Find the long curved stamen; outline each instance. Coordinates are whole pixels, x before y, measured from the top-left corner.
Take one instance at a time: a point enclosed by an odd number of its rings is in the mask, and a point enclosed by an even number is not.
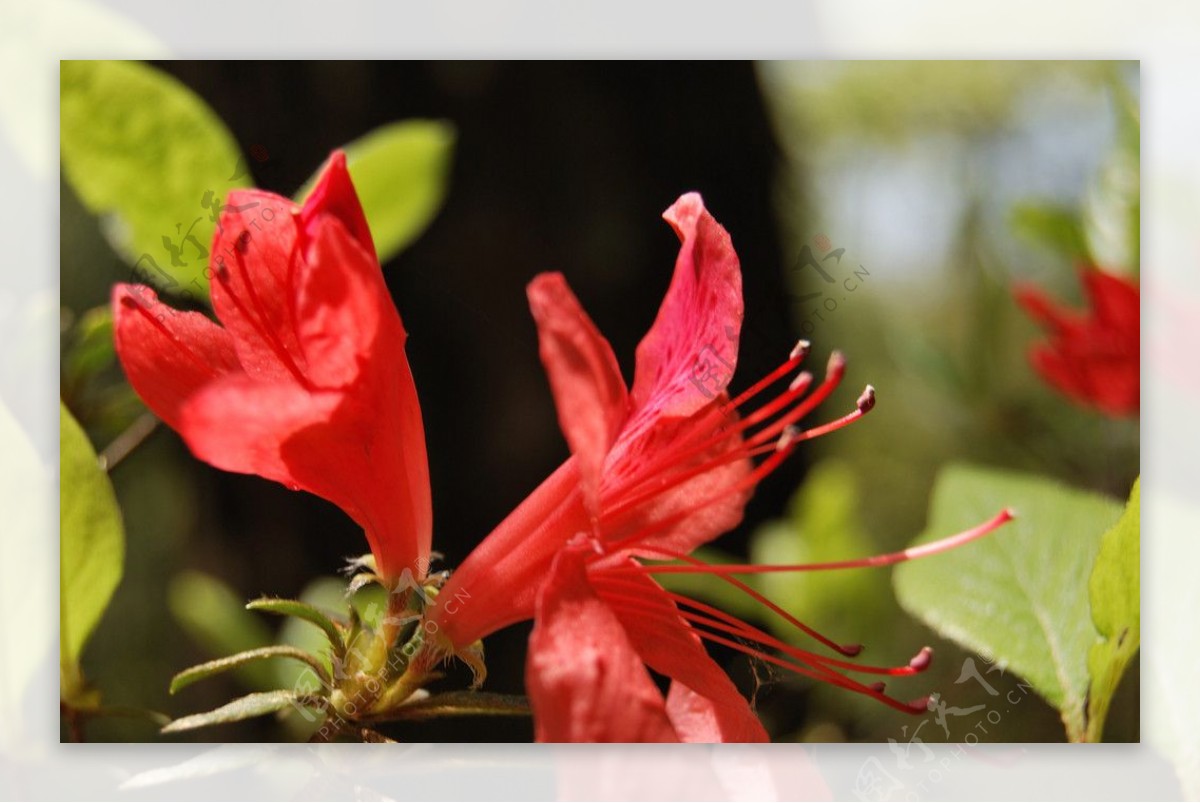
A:
[[[884,694],[882,684],[864,684],[826,667],[812,667],[790,661],[741,642],[710,632],[694,628],[689,625],[689,629],[698,637],[730,648],[752,657],[778,666],[796,674],[815,680],[828,683],[872,697],[897,710],[907,713],[921,713],[927,710],[927,696],[908,704]],[[652,618],[677,626],[681,621],[680,613],[675,609],[657,605],[641,596],[620,592],[604,592],[603,597],[610,605],[638,616]]]
[[[1016,513],[1006,508],[992,518],[970,529],[934,542],[890,553],[858,559],[823,563],[779,565],[733,564],[705,564],[683,554],[650,546],[644,550],[664,555],[664,559],[685,560],[690,562],[684,565],[669,564],[642,567],[648,574],[682,574],[701,573],[717,575],[732,574],[757,574],[775,572],[821,571],[886,566],[936,554],[958,547],[987,535],[1014,518]]]
[[[609,549],[615,551],[626,547],[635,542],[675,525],[700,510],[736,494],[753,488],[780,465],[794,450],[798,442],[806,440],[805,433],[797,433],[789,429],[784,432],[773,453],[738,482],[734,483],[690,508],[676,512],[608,545]],[[633,499],[621,502],[606,512],[606,517],[615,516],[680,484],[680,480],[673,478]],[[873,395],[868,387],[855,411],[833,423],[835,429],[844,426],[868,412],[873,405]],[[862,400],[869,396],[872,400],[871,404],[863,404]],[[752,448],[759,448],[764,444],[753,444]]]

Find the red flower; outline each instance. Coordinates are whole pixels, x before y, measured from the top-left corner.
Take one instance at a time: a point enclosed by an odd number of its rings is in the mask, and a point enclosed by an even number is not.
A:
[[[368,227],[341,153],[335,152],[302,208],[284,197],[258,190],[233,191],[226,202],[212,249],[212,303],[221,326],[200,313],[176,311],[161,303],[152,289],[138,285],[116,285],[113,294],[116,348],[131,384],[155,414],[179,432],[196,456],[224,470],[254,474],[320,495],[344,509],[365,530],[380,576],[393,580],[408,569],[421,578],[427,571],[431,532],[431,500],[420,407],[404,351],[405,331],[385,285]]]
[[[1078,403],[1092,406],[1112,417],[1137,416],[1140,405],[1140,296],[1138,286],[1129,280],[1090,267],[1080,272],[1089,308],[1083,313],[1059,306],[1035,287],[1028,285],[1017,287],[1016,298],[1030,315],[1048,330],[1049,340],[1031,347],[1029,360],[1044,380]]]
[[[868,386],[852,412],[831,423],[801,432],[794,425],[833,392],[844,374],[845,361],[835,352],[823,383],[809,394],[813,376],[802,371],[773,399],[742,415],[747,404],[792,372],[809,352],[803,341],[781,366],[730,402],[725,390],[736,364],[742,314],[740,267],[727,233],[705,210],[698,194],[682,196],[664,215],[683,241],[673,279],[654,325],[639,346],[633,388],[627,391],[613,353],[558,273],[537,276],[528,292],[561,425],[573,455],[479,545],[443,587],[426,616],[445,653],[462,653],[484,636],[514,622],[535,618],[526,673],[540,741],[761,741],[767,736],[745,699],[703,648],[702,639],[726,645],[803,674],[862,692],[903,710],[914,709],[844,675],[843,670],[894,675],[913,674],[929,663],[926,650],[904,668],[866,667],[794,648],[733,617],[660,587],[650,575],[663,571],[706,571],[736,586],[833,650],[852,656],[860,648],[837,645],[786,614],[724,568],[695,563],[687,554],[736,525],[754,487],[805,440],[843,427],[872,409],[875,392]],[[646,667],[673,680],[666,698],[659,692]],[[684,559],[685,566],[647,566],[644,559]],[[734,567],[735,571],[805,570],[813,567]],[[964,536],[975,538],[1000,523],[999,519]],[[909,557],[902,553],[870,560],[892,562]]]

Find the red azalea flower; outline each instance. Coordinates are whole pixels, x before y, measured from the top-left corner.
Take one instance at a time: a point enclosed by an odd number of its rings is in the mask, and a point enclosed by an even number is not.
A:
[[[1138,285],[1126,279],[1091,267],[1080,273],[1090,309],[1080,312],[1058,305],[1036,287],[1027,285],[1017,287],[1016,298],[1030,315],[1048,330],[1050,340],[1031,347],[1029,360],[1045,381],[1079,403],[1092,406],[1112,417],[1137,416],[1140,405],[1140,297]]]
[[[420,407],[404,351],[406,333],[384,282],[367,223],[341,153],[335,151],[303,207],[278,195],[258,190],[232,191],[223,210],[212,250],[212,303],[221,326],[199,313],[177,311],[161,303],[151,288],[120,283],[113,291],[116,348],[130,383],[154,413],[180,434],[196,456],[224,470],[254,474],[319,495],[337,504],[364,528],[380,576],[391,581],[409,569],[420,579],[428,568],[431,532],[431,499]]]
[[[726,645],[808,676],[850,688],[909,712],[926,703],[905,704],[884,695],[882,685],[865,685],[844,675],[848,671],[901,676],[918,672],[929,663],[927,649],[902,668],[863,666],[796,648],[709,606],[666,591],[650,575],[668,571],[709,571],[755,598],[831,649],[852,657],[860,647],[837,645],[796,620],[733,576],[739,573],[828,567],[711,567],[688,558],[689,552],[736,525],[755,485],[807,439],[844,427],[873,408],[874,392],[868,385],[852,412],[830,423],[802,432],[794,425],[833,392],[844,374],[845,361],[835,352],[823,383],[809,394],[813,376],[802,371],[774,398],[742,416],[745,406],[796,369],[809,350],[803,341],[782,365],[730,402],[725,390],[736,362],[742,314],[740,267],[727,233],[705,210],[698,194],[681,197],[664,215],[683,241],[673,279],[655,323],[638,348],[633,389],[627,391],[612,352],[559,274],[543,274],[529,286],[529,296],[561,426],[574,454],[479,545],[443,587],[427,616],[446,653],[467,651],[476,640],[511,623],[534,617],[526,680],[540,741],[762,741],[767,736],[745,699],[705,650],[701,639]],[[894,562],[945,548],[988,532],[1006,519],[1002,517],[931,548],[847,563],[846,567]],[[664,699],[646,667],[673,680]],[[644,559],[684,559],[686,566],[647,566]]]

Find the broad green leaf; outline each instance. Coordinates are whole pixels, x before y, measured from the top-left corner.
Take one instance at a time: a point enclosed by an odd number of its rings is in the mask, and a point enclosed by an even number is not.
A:
[[[191,667],[176,675],[172,680],[169,693],[173,694],[197,681],[255,662],[271,658],[286,657],[306,663],[316,671],[319,677],[328,682],[326,670],[314,656],[290,646],[277,645],[239,653]]]
[[[344,146],[348,167],[366,216],[381,262],[386,262],[405,248],[423,232],[441,206],[445,197],[451,164],[455,135],[454,127],[447,122],[431,120],[408,120],[383,126]],[[296,195],[301,204],[315,183],[315,174]]]
[[[259,649],[270,644],[273,639],[272,633],[260,618],[245,610],[245,603],[236,593],[220,580],[199,572],[187,571],[172,579],[168,592],[168,605],[175,619],[210,655],[219,656]],[[260,663],[249,663],[237,669],[237,674],[254,688],[263,689],[274,688],[275,676],[270,666]]]
[[[1122,507],[1113,500],[1069,487],[1039,476],[961,465],[944,468],[935,485],[927,529],[913,545],[939,539],[970,528],[1009,506],[1018,518],[986,538],[951,551],[904,564],[895,570],[894,583],[901,605],[943,636],[995,659],[1029,681],[1046,700],[1059,709],[1071,741],[1084,739],[1088,682],[1088,652],[1098,636],[1091,618],[1088,583],[1103,534],[1117,521]]]
[[[174,721],[162,728],[162,733],[175,733],[220,724],[244,720],[283,710],[291,706],[310,705],[314,702],[299,696],[290,691],[277,690],[273,691],[253,693],[208,712],[183,717]]]
[[[1054,252],[1073,260],[1088,260],[1087,239],[1078,213],[1069,207],[1038,203],[1019,203],[1012,209],[1010,221],[1016,233],[1032,243],[1044,246]]]
[[[204,274],[215,230],[214,213],[231,189],[251,186],[246,164],[232,135],[205,102],[173,78],[148,65],[127,61],[62,61],[61,66],[61,151],[64,175],[85,205],[102,218],[106,234],[117,252],[134,268],[133,280],[153,283],[172,293],[206,299],[209,285]]]
[[[800,564],[842,560],[868,556],[874,551],[859,519],[859,500],[852,469],[843,463],[829,459],[813,468],[791,501],[789,520],[768,524],[757,531],[751,541],[750,558],[754,564]],[[757,577],[759,590],[786,609],[821,630],[844,629],[845,623],[871,621],[880,606],[883,586],[877,569],[829,572],[771,573]],[[782,636],[796,635],[795,628],[776,615],[770,614],[772,624]],[[853,638],[863,638],[867,634],[860,632]]]
[[[60,662],[66,673],[72,673],[77,666],[83,647],[107,606],[122,576],[124,553],[124,535],[122,519],[111,483],[99,465],[97,456],[85,434],[64,406],[60,404]]]
[[[1127,666],[1139,649],[1140,641],[1140,480],[1135,483],[1126,508],[1117,524],[1104,535],[1089,581],[1089,592],[1093,621],[1101,639],[1090,648],[1088,663],[1091,682],[1088,695],[1087,726],[1088,741],[1100,741],[1109,704]]]
[[[387,714],[387,719],[421,720],[449,716],[529,716],[531,712],[528,699],[522,696],[472,691],[457,691],[434,695],[399,708]]]
[[[320,628],[337,655],[341,655],[345,648],[339,628],[327,615],[312,605],[296,600],[269,598],[260,598],[247,603],[246,610],[261,611],[284,616],[296,617]]]

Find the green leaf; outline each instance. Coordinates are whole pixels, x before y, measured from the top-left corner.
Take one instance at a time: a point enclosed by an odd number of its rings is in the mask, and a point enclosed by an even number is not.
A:
[[[73,328],[71,345],[63,356],[63,367],[64,381],[74,383],[83,382],[111,366],[115,359],[112,310],[107,304],[90,310],[81,317]]]
[[[211,655],[220,656],[253,650],[269,645],[273,639],[272,633],[262,620],[245,610],[245,602],[221,580],[199,572],[189,570],[172,579],[168,591],[168,604],[172,614],[185,631]],[[259,663],[252,663],[238,668],[237,674],[253,688],[267,689],[275,687],[275,675],[270,666]]]
[[[388,719],[421,720],[447,716],[526,716],[531,714],[528,698],[521,696],[468,691],[457,691],[434,695],[391,711],[384,718]]]
[[[245,162],[232,135],[205,102],[173,78],[145,64],[127,61],[62,61],[61,66],[61,151],[64,175],[85,205],[94,213],[102,216],[105,232],[117,252],[134,267],[136,280],[150,282],[171,293],[206,299],[209,285],[204,274],[215,228],[212,212],[233,188],[251,186]]]
[[[273,691],[253,693],[208,712],[183,717],[173,721],[162,729],[161,733],[175,733],[214,725],[240,721],[280,711],[291,706],[303,705],[309,707],[317,707],[317,702],[289,691],[275,690]]]
[[[169,693],[173,694],[197,681],[261,660],[279,657],[291,658],[308,664],[326,684],[330,685],[329,677],[323,665],[313,655],[287,645],[276,645],[243,652],[194,666],[176,675],[171,682]]]
[[[332,672],[332,666],[328,659],[329,641],[324,632],[316,630],[308,624],[306,620],[287,616],[277,636],[276,642],[314,655],[323,667]],[[329,611],[341,617],[349,616],[349,605],[345,597],[346,582],[335,577],[318,577],[307,585],[300,595],[300,601],[320,611]],[[297,688],[302,679],[311,674],[307,669],[288,662],[279,662],[273,665],[277,686],[285,688]],[[317,677],[305,681],[306,686],[320,679],[320,672]]]
[[[444,201],[450,170],[455,137],[454,127],[447,122],[431,120],[408,120],[383,126],[344,146],[348,167],[367,219],[381,263],[393,258],[419,236],[432,220]],[[296,195],[298,202],[303,202],[317,179],[315,174]]]
[[[1012,209],[1010,221],[1016,233],[1034,244],[1045,246],[1050,250],[1072,260],[1089,260],[1087,240],[1079,214],[1069,207],[1049,204],[1028,202],[1018,204]]]
[[[1037,476],[961,465],[943,469],[935,485],[928,527],[913,545],[952,535],[990,518],[1006,506],[1015,509],[1017,519],[986,538],[951,551],[904,564],[895,571],[894,582],[898,597],[905,609],[944,636],[995,659],[1029,681],[1046,700],[1059,709],[1070,740],[1085,738],[1088,679],[1088,652],[1098,636],[1091,618],[1088,583],[1103,534],[1118,519],[1122,507],[1112,500]]]
[[[1091,681],[1088,697],[1087,741],[1100,741],[1109,705],[1124,672],[1140,647],[1140,479],[1134,485],[1125,511],[1115,526],[1104,535],[1089,581],[1089,592],[1093,622],[1101,638],[1089,651],[1088,664]]]
[[[60,404],[60,517],[61,533],[60,558],[60,661],[65,673],[73,675],[85,644],[107,606],[122,576],[124,552],[123,523],[111,483],[99,464],[96,454],[83,431],[64,406]]]
[[[325,634],[336,655],[340,656],[344,654],[345,646],[338,626],[324,613],[315,607],[301,601],[275,598],[260,598],[247,603],[246,610],[269,612],[278,615],[296,617],[319,627]]]

